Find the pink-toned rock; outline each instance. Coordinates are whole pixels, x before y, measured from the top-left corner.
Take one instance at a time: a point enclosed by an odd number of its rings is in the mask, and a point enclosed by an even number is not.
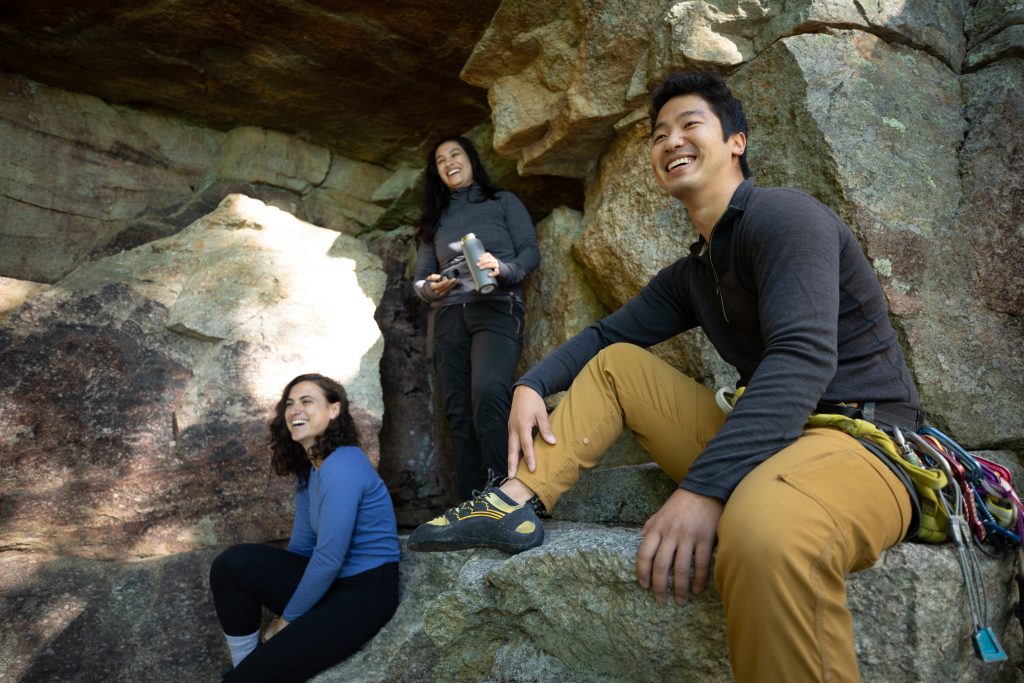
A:
[[[628,108],[625,101],[637,62],[647,45],[649,22],[656,17],[663,3],[659,0],[630,1],[607,0],[591,3],[509,0],[501,4],[491,24],[467,62],[461,76],[469,82],[487,88],[495,129],[495,149],[505,156],[517,158],[520,173],[586,178],[600,153],[614,136],[612,125]]]

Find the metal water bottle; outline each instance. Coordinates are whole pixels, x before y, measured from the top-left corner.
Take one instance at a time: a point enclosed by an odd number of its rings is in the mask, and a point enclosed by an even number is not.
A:
[[[482,294],[487,294],[494,290],[497,284],[496,280],[491,276],[489,270],[479,268],[476,263],[485,252],[484,244],[472,233],[467,233],[461,240],[464,256],[476,289]]]

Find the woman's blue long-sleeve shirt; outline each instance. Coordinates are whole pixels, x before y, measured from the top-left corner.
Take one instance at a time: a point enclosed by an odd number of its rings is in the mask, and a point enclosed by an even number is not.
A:
[[[295,516],[288,550],[310,558],[303,576],[282,614],[285,620],[293,621],[309,611],[323,596],[336,579],[354,575],[390,562],[397,562],[400,557],[395,514],[387,488],[361,449],[349,445],[334,450],[317,469],[311,469],[308,486],[302,488],[297,484],[295,499]]]

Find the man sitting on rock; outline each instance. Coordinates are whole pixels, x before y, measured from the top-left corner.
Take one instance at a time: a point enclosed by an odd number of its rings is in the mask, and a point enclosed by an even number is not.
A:
[[[737,681],[858,680],[851,617],[845,603],[845,575],[872,566],[882,551],[916,532],[919,514],[912,485],[885,460],[842,431],[805,426],[810,413],[861,410],[865,419],[914,430],[921,420],[918,395],[897,340],[877,278],[848,226],[832,211],[800,190],[754,187],[746,161],[747,125],[742,106],[716,74],[697,72],[672,75],[651,94],[650,158],[658,184],[684,205],[700,237],[685,256],[661,271],[629,303],[565,343],[518,382],[509,419],[509,479],[418,528],[409,539],[411,549],[437,551],[483,546],[518,552],[541,544],[544,531],[530,501],[535,495],[549,511],[585,469],[594,466],[625,425],[680,487],[645,524],[636,561],[637,582],[665,603],[671,581],[677,604],[704,589],[717,537],[714,579],[724,605],[731,665]],[[712,392],[643,349],[700,325],[722,357],[736,367],[745,391],[727,416]],[[549,420],[542,397],[569,388]]]

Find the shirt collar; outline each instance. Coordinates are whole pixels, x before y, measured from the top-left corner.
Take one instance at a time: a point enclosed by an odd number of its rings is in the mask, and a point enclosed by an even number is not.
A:
[[[471,195],[475,195],[475,193],[479,192],[479,186],[475,181],[471,185],[451,191],[451,198],[460,200],[463,199],[468,199]]]
[[[734,192],[723,215],[720,217],[715,229],[716,230],[732,222],[745,210],[748,200],[753,188],[753,183],[748,177],[741,182]],[[698,236],[698,240],[690,245],[690,252],[694,255],[698,255],[703,252],[706,247],[707,243],[702,236]]]

